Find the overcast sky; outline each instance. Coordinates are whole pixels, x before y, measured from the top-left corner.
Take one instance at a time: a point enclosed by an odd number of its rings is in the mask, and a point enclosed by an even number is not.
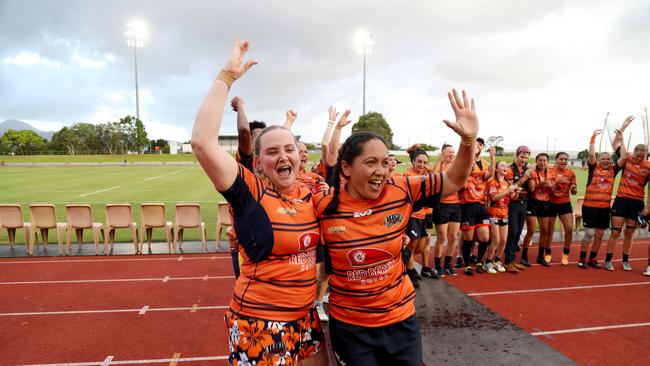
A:
[[[360,28],[371,32],[376,43],[367,61],[367,110],[381,112],[391,125],[396,144],[458,142],[440,120],[453,117],[445,92],[453,87],[466,89],[477,99],[481,136],[503,135],[507,150],[524,143],[537,150],[545,149],[548,135],[551,150],[578,150],[586,148],[592,131],[602,126],[607,111],[614,127],[630,114],[638,116],[631,128],[633,143],[643,142],[642,107],[650,104],[650,0],[527,0],[319,1],[144,1],[0,0],[0,119],[20,119],[48,131],[78,122],[104,123],[135,112],[133,50],[127,46],[124,35],[126,23],[139,18],[149,26],[150,37],[138,51],[141,117],[151,137],[183,141],[189,139],[196,111],[211,82],[225,60],[237,35],[251,41],[249,56],[260,63],[232,88],[231,94],[244,97],[249,118],[278,123],[284,120],[284,111],[291,107],[299,113],[294,129],[304,141],[319,142],[327,119],[327,107],[351,108],[355,123],[362,110],[362,57],[356,54],[354,35]],[[229,110],[224,117],[222,134],[235,134],[235,113]]]

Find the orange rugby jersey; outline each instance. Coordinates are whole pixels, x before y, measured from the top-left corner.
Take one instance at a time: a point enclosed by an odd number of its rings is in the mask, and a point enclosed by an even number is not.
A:
[[[441,203],[450,204],[455,204],[459,203],[459,197],[458,192],[456,192],[452,194],[451,195],[442,197],[440,201]],[[449,166],[450,165],[444,166],[444,163],[441,163],[439,170],[439,173],[445,172]]]
[[[430,213],[431,208],[423,208],[415,212],[412,212],[411,217],[418,219],[423,219],[425,218],[427,213]],[[412,167],[410,168],[404,172],[403,176],[421,176],[423,175],[415,172],[414,172]]]
[[[480,161],[475,161],[473,165],[472,170],[465,186],[459,193],[460,202],[461,204],[472,203],[486,203],[486,182],[484,178],[485,173],[488,171],[489,167],[488,163],[481,158]]]
[[[245,153],[239,148],[238,147],[235,157],[236,161],[242,165],[249,170],[254,172],[255,165],[254,162],[253,154],[249,155]]]
[[[382,192],[376,200],[355,200],[342,188],[339,195],[340,201],[338,213],[326,216],[323,212],[332,199],[331,191],[316,199],[316,210],[320,220],[321,232],[326,251],[326,266],[331,274],[329,282],[331,290],[329,301],[329,309],[331,316],[343,322],[365,327],[378,327],[393,324],[407,318],[415,313],[414,299],[415,295],[413,285],[407,278],[402,260],[402,250],[406,227],[414,205],[419,206],[425,203],[429,206],[437,204],[442,188],[442,174],[414,177],[397,177],[388,179]]]
[[[508,217],[508,206],[510,202],[510,194],[497,200],[492,200],[492,197],[498,194],[500,194],[508,191],[509,183],[504,179],[499,181],[494,177],[488,181],[488,195],[490,199],[490,205],[488,209],[488,213],[489,217],[502,219]]]
[[[588,164],[588,177],[583,206],[586,206],[596,208],[610,208],[613,189],[616,174],[622,169],[615,163],[607,169],[603,168],[597,161],[595,164]]]
[[[305,186],[297,182],[292,193],[281,195],[262,180],[240,164],[238,174],[234,183],[228,190],[221,192],[232,207],[234,215],[234,226],[240,246],[240,253],[244,260],[240,267],[241,274],[236,283],[230,307],[233,312],[247,316],[279,321],[290,321],[304,318],[312,307],[315,299],[316,283],[316,247],[320,240],[319,229],[313,205],[311,191]]]
[[[507,171],[505,179],[507,180],[512,184],[518,182],[525,173],[527,169],[527,165],[525,165],[520,168],[513,162],[509,167]],[[519,194],[519,198],[525,200],[528,194],[528,181],[526,181],[521,188],[522,190]]]
[[[628,158],[623,168],[622,173],[617,192],[617,197],[627,198],[644,201],[644,193],[645,185],[647,184],[650,172],[650,161],[644,160],[639,161],[633,158]]]
[[[296,177],[296,180],[306,185],[310,189],[312,193],[316,193],[318,191],[318,187],[321,182],[324,183],[325,179],[318,174],[311,172],[307,171],[303,169],[303,170],[299,171]]]
[[[539,184],[544,181],[553,180],[552,172],[548,168],[543,172],[539,172],[536,168],[532,174],[530,179],[535,182],[535,190],[529,195],[533,198],[539,201],[550,201],[551,189],[550,187],[540,187]]]
[[[575,174],[573,170],[568,168],[562,169],[558,167],[548,168],[550,174],[554,179],[555,185],[551,192],[550,198],[550,202],[558,204],[566,203],[570,203],[570,188],[572,184],[576,184],[576,178]]]

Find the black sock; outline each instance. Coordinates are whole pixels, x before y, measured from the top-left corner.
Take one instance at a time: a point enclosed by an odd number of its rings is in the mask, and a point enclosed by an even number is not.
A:
[[[441,267],[441,257],[434,257],[434,264],[436,269],[440,269]]]
[[[462,254],[464,265],[465,267],[470,266],[470,259],[472,251],[473,251],[474,241],[470,240],[463,240],[462,247]]]
[[[451,263],[452,257],[450,256],[445,256],[444,263],[445,267],[451,267]]]
[[[580,251],[580,259],[582,260],[586,259],[586,251]]]
[[[488,242],[479,242],[478,249],[477,263],[481,263],[483,260],[483,258],[490,244],[490,241],[486,241]]]
[[[650,266],[650,257],[648,260],[648,266]]]
[[[539,260],[543,259],[545,252],[545,248],[540,247],[538,251],[537,259]]]
[[[613,253],[606,253],[606,257],[605,261],[610,262],[611,262],[613,257]]]
[[[595,259],[597,256],[597,251],[593,251],[593,249],[590,253],[589,258],[591,260]]]
[[[491,263],[492,263],[492,260],[490,259],[486,259],[485,262],[486,264]]]
[[[494,261],[496,262],[500,262],[500,260],[501,262],[500,257],[496,256],[495,257]]]
[[[623,262],[628,262],[629,260],[629,254],[627,254],[623,253]]]
[[[563,254],[568,255],[570,252],[570,248],[563,248]]]
[[[547,255],[551,255],[551,248],[550,246],[546,248],[545,247],[545,251]]]
[[[528,257],[528,247],[524,247],[522,250],[522,260],[523,258],[527,259]]]

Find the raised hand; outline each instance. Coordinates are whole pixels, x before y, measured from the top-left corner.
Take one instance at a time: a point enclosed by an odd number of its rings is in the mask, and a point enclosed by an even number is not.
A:
[[[455,89],[448,93],[448,97],[456,118],[456,122],[451,122],[448,120],[442,120],[445,124],[464,139],[472,140],[476,138],[479,126],[478,119],[476,113],[475,102],[473,98],[470,100],[464,90],[462,92],[462,99]]]
[[[621,129],[620,129],[622,133],[629,125],[630,125],[635,118],[635,117],[631,115],[627,117],[623,122]]]
[[[337,112],[335,107],[333,106],[329,106],[328,109],[329,121],[335,122],[336,120],[337,115],[338,117],[339,112]]]
[[[496,146],[494,145],[489,148],[489,152],[491,157],[495,157],[496,155]]]
[[[295,122],[295,121],[297,118],[297,112],[296,112],[292,109],[288,109],[286,112],[286,120],[291,123]]]
[[[342,128],[349,124],[352,121],[348,119],[348,118],[351,112],[350,109],[347,109],[341,116],[337,124],[337,125],[338,128]]]
[[[240,108],[242,108],[244,104],[244,100],[240,97],[239,96],[235,96],[231,101],[231,106],[233,111],[238,112]]]
[[[602,129],[598,129],[593,132],[592,137],[596,137],[602,133],[603,131]]]
[[[243,40],[237,39],[232,51],[226,63],[223,68],[223,71],[232,79],[231,83],[238,79],[246,73],[252,66],[257,64],[257,62],[253,60],[250,60],[244,63],[243,58],[244,54],[248,51],[249,47],[249,43],[247,40]],[[226,80],[224,81],[230,86]]]

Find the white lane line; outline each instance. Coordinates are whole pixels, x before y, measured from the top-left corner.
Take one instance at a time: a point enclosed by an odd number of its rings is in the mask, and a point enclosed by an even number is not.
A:
[[[640,323],[624,324],[605,326],[594,327],[580,328],[569,329],[550,331],[546,331],[534,332],[530,335],[537,336],[543,336],[559,334],[577,333],[582,332],[587,332],[604,330],[617,329],[639,327],[643,327],[650,326],[650,321],[645,323]]]
[[[113,360],[114,356],[110,355],[112,356],[107,356],[105,360],[101,363],[101,366],[108,366],[110,365],[112,360]]]
[[[116,262],[149,261],[178,261],[179,259],[175,257],[170,257],[166,258],[135,258],[113,259],[91,259],[85,260],[81,259],[77,260],[31,260],[31,258],[25,258],[24,260],[0,261],[0,264],[14,264],[57,263],[76,263],[99,262]],[[229,256],[215,256],[211,257],[184,257],[183,260],[212,260],[213,258],[220,259],[227,259],[231,260],[233,258]]]
[[[158,176],[157,176],[146,178],[143,180],[146,181],[153,180],[162,178],[163,176],[164,175],[160,175]]]
[[[139,315],[145,315],[147,311],[150,308],[148,307],[150,306],[147,305],[143,306],[143,307],[138,314]]]
[[[162,281],[164,283],[168,282],[170,278],[171,277],[167,275],[167,276],[164,277]]]
[[[0,285],[12,285],[57,284],[86,283],[99,283],[132,282],[160,281],[161,280],[158,276],[157,278],[135,278],[117,279],[75,280],[56,280],[34,281],[24,281],[4,282],[0,282]],[[209,279],[233,279],[235,276],[206,276],[200,277],[171,277],[167,276],[167,281],[163,278],[163,282],[172,281],[195,280],[207,281]]]
[[[482,296],[505,295],[513,294],[530,293],[545,292],[564,291],[571,290],[594,289],[599,288],[622,287],[631,286],[646,285],[650,285],[650,281],[645,281],[643,282],[621,283],[612,284],[596,285],[573,286],[567,287],[546,288],[538,289],[510,290],[508,291],[483,292],[477,293],[468,293],[468,296],[473,297]]]
[[[87,193],[77,196],[80,197],[86,197],[92,195],[109,191],[117,189],[121,187],[122,186],[116,186],[109,188]]]
[[[181,256],[176,260],[180,262],[181,261],[184,259],[183,256]]]
[[[92,314],[115,313],[140,313],[144,308],[138,308],[136,309],[119,309],[97,310],[85,310],[63,311],[37,312],[9,313],[0,313],[0,316],[12,317],[19,316],[55,315],[69,315]],[[145,312],[155,312],[178,311],[188,311],[193,309],[193,307],[173,307],[169,308],[147,308]],[[196,310],[205,310],[226,309],[230,306],[206,306],[202,307],[196,307]]]
[[[106,360],[94,362],[79,362],[65,363],[43,364],[39,364],[21,365],[24,366],[93,366],[116,365],[142,364],[165,363],[169,363],[174,361],[179,362],[191,362],[210,361],[227,360],[229,356],[216,356],[196,357],[174,358],[155,359],[143,360],[113,360],[113,356],[109,356],[112,360],[105,364]]]

